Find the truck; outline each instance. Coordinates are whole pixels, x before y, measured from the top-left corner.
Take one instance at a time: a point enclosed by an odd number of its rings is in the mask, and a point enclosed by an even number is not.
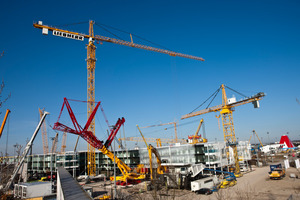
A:
[[[279,179],[283,179],[281,178],[285,177],[285,169],[283,168],[282,167],[281,163],[273,165],[270,165],[270,170],[269,175],[270,179],[278,180]]]

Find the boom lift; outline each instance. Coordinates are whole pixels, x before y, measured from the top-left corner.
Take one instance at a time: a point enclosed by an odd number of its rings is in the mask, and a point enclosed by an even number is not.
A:
[[[265,95],[262,91],[250,97],[246,97],[242,100],[238,101],[229,101],[233,99],[227,99],[226,93],[225,90],[225,86],[223,83],[218,90],[214,93],[214,95],[213,100],[220,90],[222,91],[222,104],[201,110],[200,111],[192,112],[188,114],[182,116],[181,119],[184,119],[204,114],[212,112],[215,112],[220,111],[220,114],[222,118],[222,122],[223,128],[224,139],[227,144],[228,145],[232,147],[234,153],[235,165],[235,172],[237,176],[240,174],[239,160],[238,156],[237,147],[237,143],[236,139],[234,126],[233,122],[232,113],[233,112],[235,107],[246,104],[250,103],[254,103],[254,108],[258,108],[259,107],[259,103],[258,101],[262,99]],[[228,88],[232,90],[231,88],[227,87]]]
[[[94,102],[96,105],[86,124],[83,128],[79,125],[73,112],[66,98],[64,98],[64,102],[59,116],[57,121],[53,127],[54,130],[63,131],[77,135],[78,135],[88,142],[92,146],[100,150],[103,154],[107,156],[113,161],[115,161],[122,174],[123,175],[118,177],[115,179],[126,182],[127,179],[135,180],[138,179],[144,179],[146,175],[141,175],[134,173],[132,169],[123,162],[108,149],[116,135],[121,126],[125,122],[124,118],[118,120],[115,126],[111,130],[111,132],[108,138],[104,144],[92,132],[88,130],[95,115],[100,105],[100,102]],[[67,109],[75,129],[69,127],[59,122],[64,107],[65,105]]]
[[[1,138],[3,130],[5,126],[8,116],[10,112],[9,108],[8,110],[7,108],[5,116],[2,123],[0,130],[0,138]]]
[[[204,59],[199,57],[189,55],[163,49],[156,48],[144,45],[134,43],[131,34],[131,42],[126,41],[108,37],[98,35],[94,36],[94,29],[93,27],[95,23],[94,21],[90,20],[89,25],[89,34],[84,34],[53,27],[47,25],[43,25],[42,21],[32,24],[36,28],[42,29],[42,34],[48,35],[48,31],[52,31],[53,35],[66,38],[82,41],[84,41],[84,39],[88,39],[87,52],[87,66],[88,74],[87,85],[88,96],[87,94],[88,108],[88,114],[87,119],[92,113],[95,105],[92,103],[95,102],[95,75],[96,53],[96,47],[94,43],[96,41],[101,43],[106,42],[142,49],[156,52],[170,55],[171,56],[175,56],[204,61]],[[95,148],[88,144],[88,175],[95,175],[96,168],[95,161]],[[95,136],[95,124],[94,119],[90,125],[90,130]]]
[[[23,163],[29,151],[33,144],[33,142],[36,136],[44,121],[46,117],[49,113],[48,112],[44,112],[43,115],[40,120],[39,124],[38,124],[36,129],[31,138],[24,149],[22,156],[21,156],[19,161],[15,167],[12,175],[6,185],[4,189],[4,192],[7,192],[12,184]]]

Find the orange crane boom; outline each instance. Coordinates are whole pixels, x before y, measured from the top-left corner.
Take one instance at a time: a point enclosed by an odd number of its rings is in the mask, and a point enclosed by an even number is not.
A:
[[[61,152],[59,153],[63,153],[61,154],[65,153],[66,145],[67,134],[65,131],[63,134],[61,148]]]
[[[3,130],[5,126],[7,119],[8,116],[10,112],[9,108],[8,110],[7,108],[5,116],[2,123],[0,130],[0,138],[1,138]]]
[[[107,42],[127,46],[147,50],[167,54],[173,56],[175,56],[204,61],[204,59],[200,57],[179,53],[172,51],[161,49],[139,44],[133,43],[133,41],[130,42],[113,38],[98,35],[94,36],[94,31],[93,27],[94,21],[91,20],[89,23],[89,35],[53,27],[47,25],[43,25],[42,21],[33,24],[34,28],[42,29],[42,34],[48,35],[48,31],[52,31],[53,35],[66,38],[82,41],[84,41],[84,39],[88,39],[89,42],[87,46],[87,66],[88,74],[87,101],[89,102],[87,108],[88,111],[87,118],[91,115],[95,105],[91,102],[95,102],[95,68],[96,58],[95,54],[96,50],[96,46],[94,45],[94,41]],[[88,165],[87,169],[88,171],[88,175],[96,175],[95,150],[95,149],[92,145],[88,144]],[[88,130],[95,134],[95,125],[94,118]]]

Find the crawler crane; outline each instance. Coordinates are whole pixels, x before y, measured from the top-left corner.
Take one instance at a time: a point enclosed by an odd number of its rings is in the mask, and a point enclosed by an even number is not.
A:
[[[254,103],[254,108],[258,108],[259,107],[259,103],[258,101],[262,99],[265,95],[262,91],[250,97],[246,97],[242,100],[238,101],[228,101],[225,90],[225,86],[223,83],[220,87],[211,97],[214,95],[213,100],[220,90],[222,91],[222,104],[201,110],[200,111],[192,112],[188,114],[182,116],[181,119],[184,119],[192,117],[201,115],[212,112],[216,112],[219,111],[221,116],[222,120],[224,139],[227,144],[227,145],[232,147],[234,153],[235,167],[235,172],[236,176],[240,176],[240,171],[238,154],[237,149],[237,142],[235,134],[234,123],[233,125],[232,111],[233,113],[235,107],[246,104],[250,103]],[[228,88],[232,90],[231,88],[227,87]]]
[[[57,122],[54,124],[53,129],[56,130],[74,134],[78,135],[88,142],[93,147],[98,149],[105,155],[110,158],[113,162],[115,161],[123,176],[117,176],[116,180],[124,181],[131,180],[144,179],[146,175],[141,175],[136,173],[128,166],[123,162],[108,149],[115,137],[122,124],[124,124],[125,120],[124,118],[118,120],[115,126],[111,130],[110,134],[108,138],[104,143],[97,138],[89,129],[89,127],[100,105],[100,102],[94,102],[96,105],[86,124],[83,128],[79,125],[75,116],[67,99],[64,97],[64,102],[59,116]],[[72,122],[75,128],[71,128],[59,122],[64,106],[66,106]]]
[[[204,61],[204,58],[189,55],[163,49],[156,48],[144,45],[134,43],[131,34],[131,42],[126,41],[108,37],[98,35],[94,35],[94,24],[98,25],[94,21],[90,20],[89,25],[89,34],[84,34],[53,27],[52,26],[44,25],[42,21],[38,21],[38,23],[34,23],[33,25],[35,28],[42,29],[42,34],[47,35],[50,30],[53,34],[55,36],[72,39],[80,41],[85,41],[83,40],[88,39],[87,52],[87,69],[88,73],[87,84],[87,101],[89,102],[87,107],[88,113],[87,119],[91,115],[95,105],[93,102],[95,102],[95,75],[96,53],[96,47],[94,43],[95,41],[100,43],[107,42],[125,46],[147,50],[170,55],[171,56],[175,56]],[[88,165],[87,167],[88,171],[88,175],[95,175],[96,168],[95,159],[95,148],[88,144]],[[94,119],[90,125],[89,129],[95,136],[95,124]]]

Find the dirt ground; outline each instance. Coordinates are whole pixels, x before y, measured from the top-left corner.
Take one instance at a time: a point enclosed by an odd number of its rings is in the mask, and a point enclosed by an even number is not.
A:
[[[285,178],[278,180],[272,180],[268,178],[269,166],[263,167],[253,167],[251,172],[246,173],[241,177],[237,179],[237,183],[235,186],[220,190],[210,195],[206,195],[196,194],[193,192],[186,190],[171,189],[167,190],[165,188],[157,191],[146,191],[145,183],[141,183],[137,185],[124,187],[125,186],[118,186],[118,191],[119,199],[135,199],[144,200],[148,199],[179,200],[190,200],[194,199],[213,200],[225,200],[229,199],[236,200],[252,200],[256,199],[267,200],[293,200],[300,199],[300,172],[295,168],[291,168],[287,169]],[[109,181],[101,182],[87,184],[87,186],[92,186],[94,192],[97,197],[101,196],[106,193],[109,194],[112,192],[112,186]],[[299,178],[290,178],[291,173],[297,174]]]

